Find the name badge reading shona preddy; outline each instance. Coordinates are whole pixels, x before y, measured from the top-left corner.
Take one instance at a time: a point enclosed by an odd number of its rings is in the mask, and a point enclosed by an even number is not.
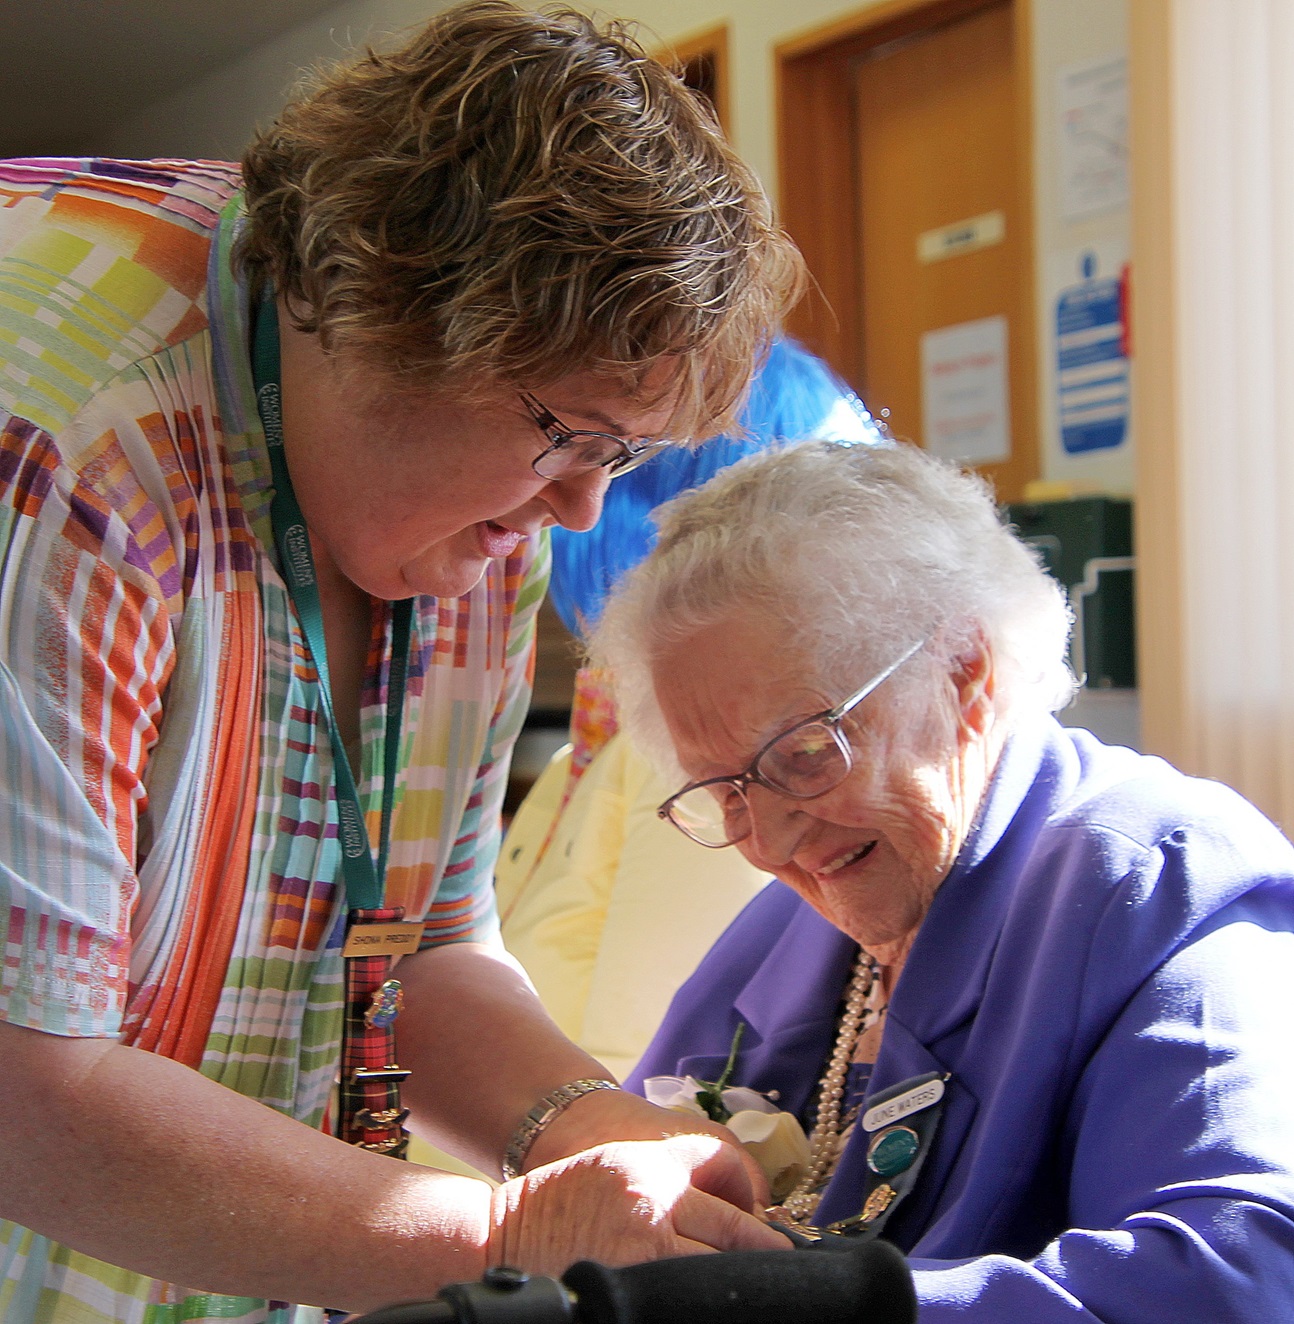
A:
[[[402,955],[417,951],[424,926],[418,921],[354,924],[348,931],[342,951],[343,958],[354,958],[367,956]]]

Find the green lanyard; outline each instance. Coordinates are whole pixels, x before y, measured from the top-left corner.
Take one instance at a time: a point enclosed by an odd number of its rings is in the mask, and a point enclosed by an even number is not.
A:
[[[347,909],[378,909],[382,903],[396,781],[412,615],[412,599],[394,602],[392,613],[392,652],[389,671],[384,751],[384,774],[379,855],[375,865],[353,772],[333,712],[321,605],[307,527],[294,493],[283,449],[278,325],[273,292],[265,291],[254,323],[253,362],[257,404],[266,438],[275,490],[270,517],[283,573],[319,677],[320,697],[332,747]]]

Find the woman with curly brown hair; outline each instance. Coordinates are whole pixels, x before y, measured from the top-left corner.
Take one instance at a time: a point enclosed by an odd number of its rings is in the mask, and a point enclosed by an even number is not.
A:
[[[216,163],[27,160],[0,165],[0,845],[0,1227],[0,1315],[7,1321],[307,1320],[318,1312],[286,1301],[353,1309],[422,1296],[502,1262],[551,1272],[582,1256],[616,1263],[704,1249],[782,1244],[751,1215],[751,1177],[727,1136],[620,1093],[601,1065],[560,1037],[500,948],[490,888],[507,759],[526,704],[535,611],[547,577],[547,526],[591,527],[609,480],[672,438],[708,436],[729,425],[752,366],[800,280],[798,258],[698,100],[617,27],[487,0],[444,12],[395,53],[369,54],[323,77],[251,145],[241,169]],[[402,1163],[407,1126],[505,1179],[500,1188]]]

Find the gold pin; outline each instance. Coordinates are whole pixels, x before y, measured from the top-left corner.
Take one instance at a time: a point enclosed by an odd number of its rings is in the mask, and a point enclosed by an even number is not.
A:
[[[381,1068],[357,1068],[351,1074],[351,1083],[356,1085],[367,1083],[400,1083],[413,1073],[409,1070],[402,1068],[393,1063]]]
[[[897,1196],[896,1190],[887,1183],[882,1183],[871,1192],[866,1201],[861,1212],[861,1222],[866,1223],[871,1222],[885,1212]]]
[[[387,1129],[402,1125],[409,1115],[409,1108],[391,1108],[374,1112],[366,1108],[355,1113],[354,1124],[365,1130],[374,1130]]]
[[[408,1135],[401,1135],[400,1137],[374,1142],[360,1142],[356,1147],[365,1150],[398,1158],[403,1158],[408,1146]]]

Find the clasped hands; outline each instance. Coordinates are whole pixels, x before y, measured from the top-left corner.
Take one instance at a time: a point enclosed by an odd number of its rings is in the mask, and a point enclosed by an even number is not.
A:
[[[533,1145],[526,1174],[497,1188],[492,1199],[487,1263],[520,1265],[530,1272],[559,1275],[577,1259],[591,1259],[613,1267],[666,1257],[729,1250],[789,1250],[788,1240],[755,1215],[767,1202],[767,1187],[762,1173],[727,1129],[703,1119],[666,1111],[628,1093],[604,1092],[578,1100]]]

